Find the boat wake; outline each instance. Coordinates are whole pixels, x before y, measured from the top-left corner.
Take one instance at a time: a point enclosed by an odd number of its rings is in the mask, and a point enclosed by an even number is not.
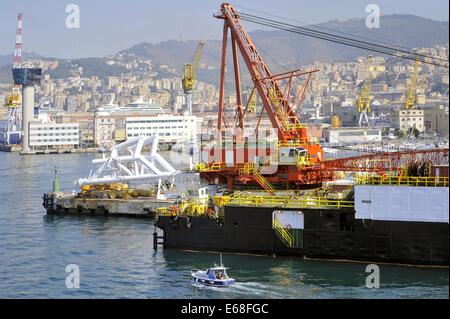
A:
[[[206,285],[202,284],[192,281],[191,285],[196,288],[204,290],[213,291],[228,294],[236,295],[237,294],[242,296],[240,297],[259,298],[257,297],[266,298],[283,298],[283,290],[277,291],[277,287],[272,286],[256,282],[238,282],[231,286],[225,287],[219,287]]]

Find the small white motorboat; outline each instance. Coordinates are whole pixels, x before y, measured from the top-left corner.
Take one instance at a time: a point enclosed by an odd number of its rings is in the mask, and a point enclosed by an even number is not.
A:
[[[222,264],[222,255],[220,255],[220,266],[215,265],[215,266],[210,268],[205,271],[197,270],[191,270],[192,279],[194,282],[210,286],[224,287],[229,286],[235,283],[235,279],[229,277],[227,273],[227,269],[229,269]]]

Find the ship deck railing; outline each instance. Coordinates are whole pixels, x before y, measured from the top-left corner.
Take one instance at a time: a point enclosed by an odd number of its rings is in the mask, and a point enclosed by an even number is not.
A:
[[[294,238],[292,234],[291,234],[284,228],[283,227],[278,220],[274,219],[273,220],[273,228],[276,232],[277,235],[284,244],[289,247],[294,247]]]
[[[285,195],[252,194],[251,192],[240,192],[237,197],[233,195],[215,196],[214,201],[216,205],[221,206],[263,207],[286,208],[326,208],[331,209],[354,208],[354,201],[335,199],[330,199],[319,196],[307,196]]]
[[[369,175],[361,175],[356,177],[356,185],[380,185],[403,186],[430,187],[449,187],[449,177],[433,176],[391,176]]]

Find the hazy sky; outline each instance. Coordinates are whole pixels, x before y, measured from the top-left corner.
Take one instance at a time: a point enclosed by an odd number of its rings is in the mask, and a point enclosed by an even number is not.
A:
[[[17,12],[23,12],[23,47],[25,51],[31,51],[47,56],[68,58],[75,57],[101,56],[114,53],[143,41],[156,42],[172,39],[179,39],[181,35],[184,40],[195,39],[219,39],[221,35],[222,22],[212,17],[213,12],[219,9],[222,1],[216,0],[47,0],[0,0],[0,55],[12,53],[14,47]],[[307,23],[317,23],[335,19],[343,19],[366,16],[365,7],[372,2],[380,7],[382,14],[403,13],[413,14],[441,21],[449,21],[449,0],[338,0],[240,0],[230,1],[233,5],[262,11]],[[80,7],[80,29],[68,29],[65,25],[66,15],[66,6],[72,3]],[[247,31],[255,29],[255,25],[246,24]]]

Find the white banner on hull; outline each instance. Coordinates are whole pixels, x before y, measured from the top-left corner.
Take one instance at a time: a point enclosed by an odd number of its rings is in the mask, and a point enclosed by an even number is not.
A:
[[[355,186],[355,219],[364,219],[394,221],[439,222],[444,223],[449,223],[449,188],[445,187],[422,187],[400,186]]]

